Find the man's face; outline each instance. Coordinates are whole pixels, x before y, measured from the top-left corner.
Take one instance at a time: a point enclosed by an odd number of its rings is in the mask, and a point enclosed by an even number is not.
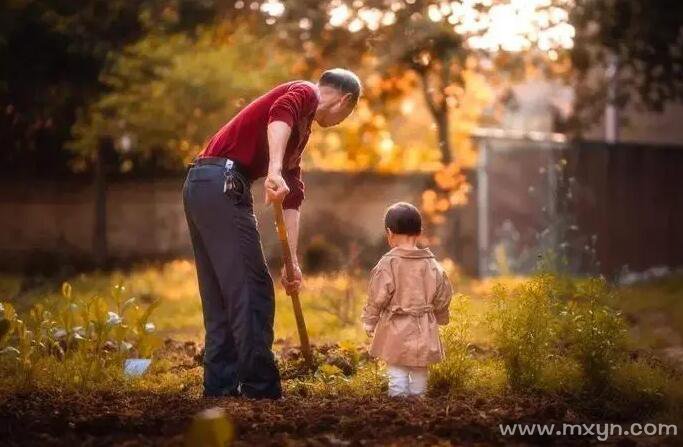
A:
[[[317,111],[315,117],[316,122],[322,127],[330,127],[338,124],[348,117],[353,110],[355,104],[353,104],[349,93],[344,93],[337,89],[329,86],[320,86],[320,99]]]

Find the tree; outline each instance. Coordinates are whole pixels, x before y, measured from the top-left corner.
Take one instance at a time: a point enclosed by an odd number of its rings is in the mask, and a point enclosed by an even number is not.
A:
[[[435,173],[432,187],[424,192],[422,207],[429,223],[437,224],[444,223],[444,213],[467,202],[467,196],[471,188],[458,161],[454,159],[452,123],[453,112],[460,109],[468,91],[467,79],[476,79],[472,73],[494,73],[497,67],[508,68],[522,62],[522,55],[531,51],[555,51],[558,58],[570,47],[572,30],[567,21],[568,14],[564,8],[531,0],[527,2],[491,1],[451,2],[439,0],[392,1],[368,0],[363,2],[332,0],[324,2],[285,2],[287,7],[283,19],[287,32],[285,36],[292,46],[305,47],[310,65],[346,64],[363,69],[366,63],[383,76],[381,82],[368,82],[367,100],[384,108],[418,88],[434,121],[442,167]]]
[[[74,127],[74,140],[69,146],[87,155],[102,134],[114,137],[117,149],[124,157],[123,169],[131,169],[136,161],[142,163],[152,161],[157,168],[174,169],[184,165],[199,152],[206,139],[246,103],[272,86],[289,78],[289,70],[294,60],[287,52],[279,51],[272,38],[254,36],[246,27],[235,27],[224,25],[200,28],[193,37],[184,33],[168,34],[152,33],[123,49],[109,60],[109,67],[100,78],[109,91],[92,104],[79,118]]]
[[[577,0],[570,16],[576,31],[575,44],[572,53],[573,66],[578,71],[581,89],[579,123],[594,122],[595,116],[601,113],[607,100],[605,85],[607,80],[604,76],[600,83],[591,78],[592,89],[588,82],[591,74],[597,69],[605,70],[613,57],[618,61],[616,76],[619,87],[617,103],[622,108],[633,102],[650,110],[661,111],[668,102],[679,102],[683,100],[683,3],[676,0],[663,0],[656,2],[644,0]]]
[[[448,165],[453,159],[449,116],[459,105],[465,91],[466,70],[485,71],[500,64],[520,63],[522,53],[533,51],[561,53],[571,46],[571,27],[568,23],[567,0],[556,0],[556,4],[533,0],[524,3],[499,0],[476,0],[468,2],[452,2],[441,0],[424,0],[396,1],[370,0],[362,2],[330,0],[323,2],[285,2],[286,8],[282,18],[288,31],[287,38],[295,45],[308,45],[309,61],[314,65],[326,60],[357,65],[362,59],[357,54],[363,54],[377,59],[375,68],[386,78],[402,78],[415,79],[418,84],[388,83],[369,100],[377,99],[385,103],[416,88],[421,90],[426,104],[434,120],[442,162]]]
[[[211,22],[218,16],[228,18],[237,13],[230,5],[234,2],[181,0],[14,0],[0,3],[0,57],[4,61],[0,73],[0,137],[3,142],[0,161],[3,166],[11,166],[11,172],[28,172],[53,173],[64,167],[70,156],[63,148],[63,143],[71,138],[71,128],[76,118],[77,111],[98,98],[106,90],[98,77],[108,62],[108,56],[152,30],[171,32],[193,29],[198,23]]]

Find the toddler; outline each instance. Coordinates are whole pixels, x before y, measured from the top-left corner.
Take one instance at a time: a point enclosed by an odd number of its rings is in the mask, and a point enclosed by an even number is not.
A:
[[[442,359],[443,351],[439,337],[438,326],[447,324],[449,320],[449,304],[453,292],[445,272],[428,248],[418,248],[416,244],[422,229],[421,215],[414,205],[400,202],[389,207],[385,216],[385,226],[388,242],[391,250],[382,257],[372,271],[370,282],[368,301],[362,313],[362,323],[369,336],[373,336],[370,352],[372,356],[383,360],[388,364],[389,396],[423,395],[426,389],[428,366]]]

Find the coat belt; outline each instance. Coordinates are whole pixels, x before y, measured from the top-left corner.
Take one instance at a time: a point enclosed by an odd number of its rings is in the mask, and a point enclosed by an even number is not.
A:
[[[396,316],[406,315],[414,317],[420,317],[425,314],[429,315],[431,322],[435,318],[433,305],[425,305],[421,306],[413,306],[404,308],[399,306],[391,307],[389,318]],[[420,318],[416,321],[418,330],[420,333],[423,330]]]
[[[408,315],[416,317],[419,317],[425,314],[433,313],[434,311],[433,305],[425,305],[421,306],[417,306],[405,307],[396,306],[391,308],[390,311],[391,315]]]

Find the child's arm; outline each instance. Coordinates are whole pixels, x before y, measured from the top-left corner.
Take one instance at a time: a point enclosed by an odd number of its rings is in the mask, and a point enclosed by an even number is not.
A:
[[[444,325],[449,323],[449,307],[453,293],[452,287],[445,271],[442,271],[439,280],[433,304],[434,308],[434,312],[438,325]]]
[[[369,333],[373,332],[383,309],[387,306],[394,292],[394,287],[393,278],[391,272],[388,268],[378,264],[373,270],[371,275],[368,296],[368,300],[363,310],[361,318],[364,329]]]

